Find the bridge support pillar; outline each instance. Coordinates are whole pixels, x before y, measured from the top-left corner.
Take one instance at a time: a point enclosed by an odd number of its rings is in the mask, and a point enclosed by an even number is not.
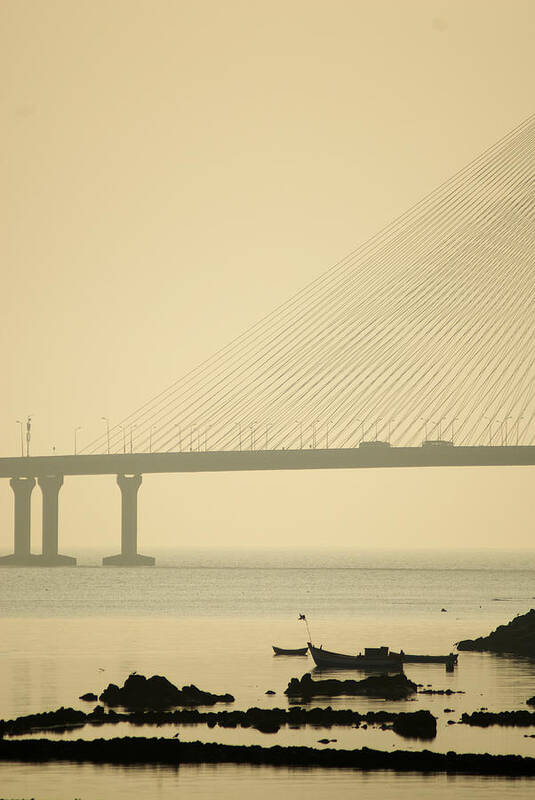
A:
[[[153,557],[145,556],[137,553],[137,494],[142,481],[141,474],[129,476],[120,474],[117,477],[117,482],[121,491],[122,504],[121,525],[121,554],[103,558],[103,565],[112,566],[152,566],[156,562]]]
[[[33,566],[39,561],[40,557],[31,553],[31,496],[35,483],[35,478],[16,477],[10,479],[10,484],[14,494],[14,553],[0,558],[0,565],[27,566]]]
[[[76,558],[58,554],[58,509],[59,491],[63,483],[63,475],[39,476],[38,481],[42,494],[43,505],[42,514],[42,555],[40,559],[40,566],[76,566]]]

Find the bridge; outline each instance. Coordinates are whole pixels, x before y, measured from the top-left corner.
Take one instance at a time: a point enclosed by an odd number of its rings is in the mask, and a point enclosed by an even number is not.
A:
[[[193,370],[112,427],[105,417],[106,431],[73,455],[31,456],[29,420],[25,448],[21,424],[21,456],[0,459],[0,477],[9,478],[14,494],[14,553],[0,559],[0,564],[67,565],[76,561],[58,552],[59,493],[65,476],[116,474],[122,501],[121,553],[102,559],[107,565],[151,565],[155,559],[137,553],[137,495],[144,473],[535,465],[535,367],[533,355],[535,323],[535,114],[355,251]],[[30,552],[30,499],[37,480],[43,497],[42,555]]]

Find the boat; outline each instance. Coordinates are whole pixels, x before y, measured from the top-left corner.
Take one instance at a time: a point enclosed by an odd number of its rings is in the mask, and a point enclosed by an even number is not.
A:
[[[457,664],[458,658],[458,654],[452,653],[445,655],[426,655],[406,654],[402,652],[401,656],[403,663],[427,663],[450,664],[454,665]]]
[[[364,654],[353,655],[337,653],[323,649],[323,647],[316,647],[309,641],[308,648],[316,665],[321,668],[371,669],[382,669],[394,671],[402,671],[403,660],[400,654],[390,653],[388,647],[369,648],[365,648]]]
[[[300,656],[304,656],[307,655],[308,647],[293,649],[284,649],[276,646],[272,646],[274,651],[275,655]]]
[[[308,643],[309,650],[317,667],[330,668],[363,669],[381,669],[402,670],[404,664],[416,663],[427,664],[432,663],[445,664],[447,669],[452,670],[458,660],[458,655],[453,653],[446,655],[427,655],[407,654],[402,651],[398,653],[389,651],[389,647],[365,648],[364,654],[352,655],[328,651]]]

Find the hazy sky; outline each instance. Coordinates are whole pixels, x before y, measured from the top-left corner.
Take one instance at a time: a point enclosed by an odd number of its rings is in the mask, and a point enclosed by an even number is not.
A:
[[[0,0],[1,261],[2,411],[0,418],[0,455],[19,454],[19,418],[34,414],[33,453],[72,452],[75,426],[82,446],[103,431],[103,414],[115,423],[292,294],[534,112],[535,4],[530,0],[272,0],[266,1]],[[533,535],[533,468],[394,471],[149,476],[140,490],[140,549],[150,554],[151,544],[321,544],[394,546],[530,546]],[[82,544],[97,543],[105,554],[118,551],[120,492],[110,478],[67,478],[61,494],[61,550],[67,553]],[[12,499],[7,480],[0,483],[0,550],[12,548]],[[34,491],[33,550],[40,551],[40,496]]]

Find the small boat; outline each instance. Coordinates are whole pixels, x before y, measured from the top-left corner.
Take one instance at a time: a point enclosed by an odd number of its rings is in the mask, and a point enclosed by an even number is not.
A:
[[[274,651],[275,655],[298,656],[303,656],[307,655],[308,647],[293,649],[284,649],[276,646],[272,646]]]
[[[402,669],[403,661],[399,654],[390,653],[388,647],[369,648],[365,648],[364,654],[353,655],[343,654],[325,650],[321,647],[316,647],[309,642],[308,648],[316,665],[321,668],[371,669],[382,669],[400,672]]]
[[[364,654],[352,655],[337,653],[318,648],[309,643],[308,646],[317,667],[330,668],[363,669],[381,669],[402,670],[403,664],[412,663],[429,663],[444,664],[451,670],[457,663],[458,655],[453,653],[446,655],[426,655],[406,654],[402,651],[398,653],[390,651],[388,647],[370,648],[365,648]]]
[[[458,660],[458,654],[452,653],[445,655],[426,655],[406,654],[402,652],[401,656],[403,663],[428,663],[449,664],[456,665]]]

